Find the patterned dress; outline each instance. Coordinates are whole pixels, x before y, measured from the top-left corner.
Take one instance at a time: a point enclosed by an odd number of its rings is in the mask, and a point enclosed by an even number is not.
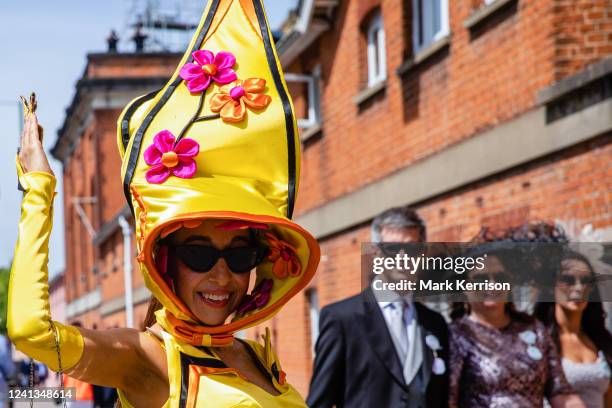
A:
[[[574,392],[564,376],[557,350],[548,332],[540,322],[535,320],[527,322],[512,320],[509,325],[501,329],[492,328],[479,323],[466,316],[453,322],[450,326],[450,407],[474,408],[505,407],[518,407],[523,408],[542,407],[544,398],[551,398],[560,394],[570,394]]]

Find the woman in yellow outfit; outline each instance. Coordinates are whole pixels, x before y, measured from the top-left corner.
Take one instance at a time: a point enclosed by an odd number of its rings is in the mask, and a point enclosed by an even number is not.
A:
[[[163,89],[130,102],[118,120],[118,136],[124,191],[135,218],[137,257],[146,284],[161,307],[155,313],[155,323],[143,333],[134,329],[90,330],[54,322],[49,312],[47,275],[48,243],[52,222],[55,180],[42,147],[35,113],[28,113],[17,164],[20,183],[24,189],[19,233],[9,287],[8,331],[17,348],[54,369],[89,383],[117,387],[122,407],[305,407],[304,400],[289,383],[271,346],[268,329],[263,344],[234,338],[234,333],[269,319],[311,280],[320,258],[317,240],[291,220],[299,175],[299,143],[295,117],[268,26],[261,0],[210,0],[194,37],[177,70]]]

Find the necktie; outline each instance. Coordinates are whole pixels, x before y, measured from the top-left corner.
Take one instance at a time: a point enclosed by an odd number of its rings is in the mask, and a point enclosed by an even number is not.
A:
[[[418,373],[423,361],[423,346],[420,329],[414,316],[408,320],[408,313],[405,313],[405,322],[408,339],[408,344],[409,346],[407,352],[406,359],[404,360],[403,373],[406,384],[410,384]]]
[[[396,302],[390,304],[391,310],[392,334],[398,356],[402,366],[406,360],[408,349],[408,337],[406,321],[408,306],[405,302]]]
[[[391,328],[393,341],[399,358],[402,365],[403,374],[406,384],[410,384],[418,372],[423,361],[423,350],[420,338],[420,331],[417,323],[415,319],[410,317],[410,305],[402,301],[403,302],[395,302],[390,304],[391,312]],[[410,344],[411,340],[415,344]]]

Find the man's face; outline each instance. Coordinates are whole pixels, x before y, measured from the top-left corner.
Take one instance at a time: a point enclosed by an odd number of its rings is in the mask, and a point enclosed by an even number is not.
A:
[[[381,238],[381,242],[390,243],[415,243],[422,242],[419,229],[415,227],[407,228],[395,228],[383,227],[380,234]],[[402,280],[416,280],[416,274],[411,274],[404,270],[392,269],[394,270],[386,270],[383,275],[388,282],[398,282]],[[404,256],[404,251],[400,251],[400,255]]]

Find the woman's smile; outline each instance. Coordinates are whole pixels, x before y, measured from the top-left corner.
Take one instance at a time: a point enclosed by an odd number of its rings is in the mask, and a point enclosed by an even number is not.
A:
[[[232,295],[229,291],[223,290],[206,290],[197,292],[198,297],[204,304],[214,308],[219,308],[219,309],[227,307],[230,303],[230,298]]]

